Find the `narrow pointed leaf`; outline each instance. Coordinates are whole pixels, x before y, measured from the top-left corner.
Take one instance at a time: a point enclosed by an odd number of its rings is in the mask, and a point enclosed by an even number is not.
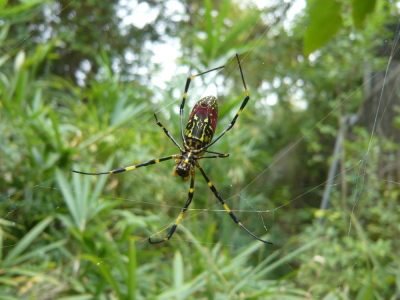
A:
[[[308,8],[310,23],[305,33],[303,49],[304,54],[307,56],[327,43],[338,31],[342,25],[341,8],[341,2],[334,0],[326,0],[322,1],[313,1]]]
[[[53,220],[53,216],[49,216],[41,221],[26,234],[13,249],[9,252],[4,261],[5,265],[10,265],[13,260],[24,252],[44,230]]]
[[[376,0],[353,0],[352,3],[353,9],[352,13],[353,21],[355,25],[357,28],[361,28],[367,16],[368,15],[372,13],[374,9],[376,4]]]

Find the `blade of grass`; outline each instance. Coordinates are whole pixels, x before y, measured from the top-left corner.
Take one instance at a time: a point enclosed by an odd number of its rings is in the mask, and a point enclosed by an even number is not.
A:
[[[86,259],[92,262],[96,265],[97,265],[103,275],[108,282],[112,287],[117,296],[118,299],[124,299],[124,298],[119,287],[117,282],[107,265],[104,263],[102,259],[93,255],[89,254],[84,254],[77,257],[80,259]]]
[[[211,58],[214,46],[213,30],[212,13],[212,7],[211,2],[210,0],[206,0],[205,3],[205,14],[204,16],[206,29],[207,37],[206,41],[202,41],[204,42],[202,43],[206,42],[207,45],[208,46],[204,47],[206,57],[208,57],[209,61]]]
[[[26,254],[25,255],[21,255],[20,257],[13,260],[13,264],[19,264],[27,260],[35,257],[36,256],[37,257],[42,254],[48,251],[55,249],[57,249],[67,243],[67,240],[61,240],[36,249],[32,251],[30,251]]]
[[[13,264],[13,260],[17,257],[29,247],[34,241],[54,219],[51,215],[41,221],[26,234],[14,248],[9,252],[4,261],[4,266],[9,266]]]
[[[312,247],[316,244],[321,241],[321,239],[317,239],[299,248],[292,252],[266,267],[257,267],[257,271],[259,269],[261,270],[258,272],[253,272],[235,285],[235,287],[231,290],[230,295],[232,295],[235,293],[244,286],[250,281],[254,281],[259,279],[261,277],[275,269],[281,265],[288,262],[290,260],[296,256]],[[268,261],[268,263],[270,259],[268,257],[263,261]]]
[[[368,238],[359,222],[358,221],[357,217],[352,213],[351,215],[351,219],[354,225],[355,225],[356,231],[362,242],[364,246],[363,248],[368,256],[369,257],[376,268],[381,268],[381,266],[378,259],[377,258],[371,250],[369,246],[371,243]]]
[[[93,295],[89,294],[83,294],[85,295],[80,295],[64,297],[58,298],[58,300],[89,300],[93,299]]]
[[[216,45],[218,44],[221,33],[221,30],[224,24],[224,21],[227,15],[230,5],[231,0],[225,0],[222,4],[222,6],[218,14],[218,16],[216,28],[216,33],[214,36],[214,44]]]
[[[183,277],[184,279],[184,274],[183,261],[181,253],[178,251],[176,251],[174,256],[173,265],[174,287],[178,289],[179,287],[183,285],[184,282]],[[182,298],[179,294],[176,299],[182,299]]]
[[[129,239],[129,250],[128,257],[129,261],[128,268],[128,297],[130,300],[134,300],[135,298],[137,286],[136,283],[137,263],[136,251],[135,244],[135,240],[132,236]]]
[[[77,206],[77,204],[72,193],[72,188],[68,182],[67,181],[63,173],[58,169],[56,169],[56,176],[57,182],[60,187],[64,199],[75,223],[78,228],[81,223],[81,213]]]
[[[248,15],[243,18],[236,23],[235,24],[230,30],[228,35],[219,44],[217,50],[216,48],[217,53],[223,53],[228,52],[230,48],[234,45],[235,45],[235,40],[240,40],[239,38],[242,33],[247,32],[249,28],[255,24],[259,18],[261,14],[262,13],[258,13],[254,15]]]

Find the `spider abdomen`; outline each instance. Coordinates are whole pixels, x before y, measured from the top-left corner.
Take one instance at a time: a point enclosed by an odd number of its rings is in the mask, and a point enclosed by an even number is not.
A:
[[[211,142],[216,129],[218,118],[218,105],[216,97],[212,96],[208,96],[199,100],[194,106],[189,117],[187,125],[184,134],[185,140],[188,147],[192,150],[197,150],[207,146]]]

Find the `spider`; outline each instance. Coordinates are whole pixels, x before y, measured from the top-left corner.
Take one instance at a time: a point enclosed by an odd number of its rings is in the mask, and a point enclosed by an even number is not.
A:
[[[172,159],[175,159],[176,164],[172,171],[172,175],[181,177],[183,181],[187,181],[191,179],[187,202],[167,234],[162,240],[152,240],[150,236],[148,241],[152,244],[162,243],[169,240],[173,235],[192,201],[194,193],[195,177],[195,168],[199,169],[207,184],[211,190],[235,223],[238,225],[254,238],[266,244],[274,244],[258,237],[251,232],[244,226],[230,209],[220,195],[217,190],[204,171],[198,161],[202,159],[221,158],[226,158],[230,154],[208,151],[208,148],[215,144],[223,135],[233,127],[236,121],[248,102],[250,98],[249,92],[246,86],[240,62],[239,56],[236,54],[237,61],[246,95],[238,111],[230,123],[223,132],[218,135],[213,142],[212,139],[215,132],[218,119],[218,105],[216,97],[212,96],[208,96],[201,99],[194,105],[188,120],[185,131],[183,128],[183,118],[186,99],[190,84],[194,78],[226,67],[222,66],[188,77],[185,85],[183,97],[180,107],[180,130],[183,143],[183,149],[169,132],[158,120],[156,114],[154,114],[156,123],[179,149],[181,153],[168,156],[163,158],[153,159],[143,163],[113,170],[104,172],[90,173],[73,170],[71,172],[87,175],[94,175],[115,174],[132,170]],[[214,155],[203,156],[205,152],[213,154]]]

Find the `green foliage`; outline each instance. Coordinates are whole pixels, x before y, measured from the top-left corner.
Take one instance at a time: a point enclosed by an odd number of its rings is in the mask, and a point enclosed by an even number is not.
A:
[[[102,177],[96,184],[92,193],[91,191],[89,178],[88,178],[82,182],[78,176],[74,175],[73,178],[73,184],[69,185],[64,175],[60,170],[56,170],[56,177],[72,219],[73,220],[63,220],[69,227],[73,227],[82,232],[84,231],[87,223],[95,216],[101,213],[105,209],[112,204],[107,202],[103,203],[97,203],[98,198],[105,185],[106,177]],[[106,166],[110,167],[110,162]]]
[[[221,61],[225,60],[235,54],[239,49],[244,52],[254,46],[254,42],[242,44],[242,42],[246,32],[252,25],[256,23],[260,16],[260,13],[255,13],[251,11],[245,15],[236,22],[228,29],[224,23],[228,16],[229,9],[232,4],[230,0],[223,1],[217,17],[213,19],[213,8],[210,0],[206,0],[205,3],[204,23],[205,27],[205,38],[196,38],[195,42],[207,62],[211,62],[216,60]],[[203,63],[204,67],[211,64]],[[223,59],[218,59],[221,55]]]
[[[374,11],[376,4],[376,0],[351,0],[351,9],[348,5],[348,1],[342,0],[339,1],[335,0],[320,1],[316,0],[309,0],[307,6],[308,8],[309,24],[305,33],[303,50],[305,57],[322,47],[330,40],[332,40],[335,35],[344,25],[343,20],[344,10],[343,6],[352,10],[352,16],[353,22],[357,29],[361,29],[368,15],[369,15]]]
[[[41,12],[46,1],[44,0],[25,1],[20,4],[12,6],[7,6],[8,0],[2,0],[0,3],[0,16],[3,22],[4,22],[8,25],[11,25],[26,22],[32,20],[35,16]]]
[[[342,25],[341,8],[341,4],[339,1],[331,0],[325,1],[313,1],[313,3],[309,9],[309,15],[310,23],[305,34],[304,41],[304,52],[306,56],[322,46],[336,34]]]
[[[352,15],[355,26],[359,29],[361,28],[367,16],[372,13],[374,9],[376,4],[376,0],[366,0],[368,1],[362,0],[353,0],[352,3],[353,9],[353,13]]]
[[[388,299],[399,291],[399,214],[397,180],[380,172],[397,165],[397,145],[364,129],[355,129],[345,144],[342,161],[344,170],[336,180],[329,211],[318,210],[340,118],[358,110],[364,99],[361,90],[364,62],[368,61],[373,69],[384,69],[381,61],[371,52],[381,37],[383,24],[390,16],[379,1],[326,2],[323,8],[315,0],[307,16],[298,16],[288,30],[277,22],[269,29],[266,20],[285,5],[263,9],[224,0],[199,2],[182,2],[187,9],[181,22],[167,21],[161,14],[155,22],[141,29],[134,28],[125,36],[120,36],[114,2],[74,2],[11,1],[2,7],[3,26],[0,32],[0,132],[0,198],[0,299],[300,299]],[[237,226],[220,207],[209,188],[198,175],[194,201],[170,242],[154,246],[147,243],[148,236],[164,237],[186,200],[188,185],[170,176],[173,161],[112,176],[87,176],[72,174],[69,170],[100,171],[127,166],[171,154],[178,151],[154,122],[153,113],[158,112],[159,119],[175,137],[179,136],[179,119],[176,113],[181,97],[175,95],[175,87],[181,94],[187,73],[176,76],[161,90],[152,84],[148,74],[158,78],[157,65],[146,64],[151,56],[144,44],[158,39],[157,24],[166,26],[162,37],[179,37],[182,45],[181,64],[201,70],[227,64],[216,80],[220,94],[219,130],[228,125],[245,96],[235,62],[228,62],[235,52],[244,53],[243,68],[251,99],[232,130],[211,151],[231,153],[229,158],[204,163],[204,167],[221,194],[243,223],[256,234],[275,243],[274,248],[255,241]],[[45,8],[53,11],[59,4],[61,23],[47,24],[55,33],[42,40],[41,30],[28,31],[45,23]],[[130,68],[123,62],[120,70],[114,67],[130,45],[138,55]],[[73,78],[85,58],[94,66],[86,74],[84,85]],[[311,52],[324,45],[310,61],[302,54],[302,41],[306,24],[310,24],[306,48]],[[212,76],[194,80],[189,102]],[[163,9],[164,2],[152,1],[149,6]],[[275,95],[276,105],[266,104],[269,95]]]
[[[48,269],[49,260],[43,260],[38,258],[45,256],[49,252],[53,251],[65,245],[67,241],[64,239],[53,242],[48,239],[38,237],[44,235],[44,231],[54,219],[51,215],[40,222],[29,231],[20,239],[16,236],[10,235],[6,230],[15,228],[21,230],[26,229],[22,226],[2,219],[0,223],[2,227],[0,230],[0,244],[3,248],[4,244],[3,241],[11,239],[18,241],[17,245],[10,250],[4,253],[2,247],[2,252],[0,256],[0,272],[2,276],[0,283],[2,286],[2,292],[5,294],[10,291],[14,290],[15,286],[22,285],[18,293],[11,293],[8,295],[22,296],[29,285],[33,285],[37,282],[43,282],[47,284],[56,285],[60,284],[59,280],[50,274],[43,274],[42,270]],[[39,265],[39,269],[32,269],[28,266],[36,262]],[[48,243],[43,243],[46,239]]]
[[[230,0],[224,0],[217,4],[219,6],[216,10],[216,2],[206,0],[204,4],[205,8],[201,15],[197,16],[192,16],[195,26],[191,29],[194,35],[188,40],[192,39],[195,46],[194,51],[202,54],[199,63],[202,69],[207,69],[214,65],[223,65],[229,59],[238,52],[246,52],[253,48],[258,44],[253,40],[248,41],[247,38],[248,29],[254,26],[260,18],[261,12],[256,10],[240,11],[241,16],[238,20],[236,15],[232,15],[232,11],[237,11],[237,7],[235,3]],[[190,60],[185,61],[186,63],[191,64],[198,69],[200,68]]]
[[[342,179],[348,190],[353,192],[348,196],[339,188],[335,190],[331,208],[325,214],[326,223],[316,222],[298,237],[299,241],[305,238],[325,236],[325,243],[318,245],[305,255],[300,255],[304,266],[299,270],[298,283],[314,290],[315,294],[324,295],[328,294],[332,299],[384,299],[400,289],[395,269],[399,268],[398,261],[398,250],[400,245],[397,239],[393,239],[391,233],[399,229],[397,221],[399,212],[397,203],[398,191],[387,187],[385,182],[375,177],[379,172],[378,168],[379,164],[390,159],[382,156],[380,146],[386,147],[393,144],[383,138],[375,137],[368,155],[360,162],[359,157],[364,155],[363,151],[368,144],[358,143],[346,143],[347,171],[341,175]],[[368,137],[369,133],[362,129],[358,129],[359,137]],[[332,273],[336,274],[335,282],[339,285],[332,286]],[[349,264],[354,267],[348,268]]]

